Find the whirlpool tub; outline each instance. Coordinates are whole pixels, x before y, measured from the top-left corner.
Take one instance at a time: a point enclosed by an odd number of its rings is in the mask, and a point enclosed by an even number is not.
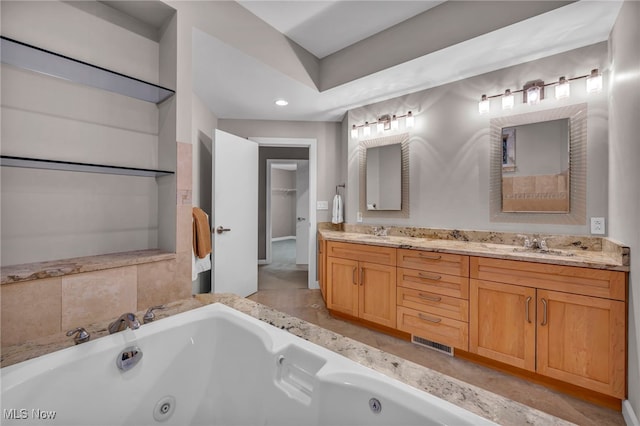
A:
[[[213,304],[145,325],[134,331],[128,330],[14,365],[2,369],[2,425],[18,425],[232,425],[486,425],[494,423],[443,400],[394,380],[330,351],[221,304]],[[143,355],[128,371],[121,370],[115,362],[134,347]]]

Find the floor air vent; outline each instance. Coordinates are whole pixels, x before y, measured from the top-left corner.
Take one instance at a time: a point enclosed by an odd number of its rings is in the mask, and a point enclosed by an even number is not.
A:
[[[418,336],[412,335],[412,343],[429,348],[430,349],[452,356],[454,355],[454,348],[446,345],[429,340]]]

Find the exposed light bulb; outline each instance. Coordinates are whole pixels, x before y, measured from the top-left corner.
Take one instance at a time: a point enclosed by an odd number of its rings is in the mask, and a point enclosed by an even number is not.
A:
[[[597,68],[592,70],[590,75],[586,80],[586,89],[588,93],[597,93],[601,92],[603,84],[602,79],[602,75]]]
[[[562,99],[570,97],[570,85],[569,83],[563,75],[562,77],[560,77],[559,81],[555,88],[555,96],[557,100]]]
[[[370,136],[371,132],[371,129],[369,125],[369,122],[365,122],[365,125],[363,129],[363,136],[366,137]]]
[[[504,110],[513,109],[514,105],[514,96],[511,92],[510,89],[506,89],[505,93],[502,98],[502,109]]]
[[[481,98],[481,100],[478,105],[478,109],[480,114],[485,114],[489,112],[490,108],[490,102],[486,95],[484,93]]]
[[[353,139],[357,139],[358,137],[358,129],[355,124],[353,125],[352,126],[351,132],[351,136]]]
[[[407,114],[405,121],[405,124],[406,128],[413,128],[415,124],[415,120],[413,115],[411,111],[410,110]]]

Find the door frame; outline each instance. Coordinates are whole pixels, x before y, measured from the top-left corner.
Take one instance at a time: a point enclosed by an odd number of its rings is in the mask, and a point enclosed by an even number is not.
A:
[[[300,147],[309,148],[309,224],[308,277],[308,288],[313,289],[319,289],[319,284],[316,279],[317,269],[317,260],[315,255],[316,249],[317,215],[316,209],[317,193],[317,139],[313,138],[285,138],[263,137],[249,137],[249,139],[258,143],[260,147]],[[267,221],[270,221],[270,197],[267,193]],[[267,261],[271,261],[271,255],[270,244],[267,244]],[[266,238],[270,239],[270,227],[267,223],[267,233]],[[267,173],[268,189],[270,184],[270,173]]]

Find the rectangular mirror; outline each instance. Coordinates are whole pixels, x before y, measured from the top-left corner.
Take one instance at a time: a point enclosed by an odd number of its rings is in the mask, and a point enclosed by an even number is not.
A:
[[[366,159],[366,206],[367,210],[401,210],[401,174],[402,162],[401,143],[367,148]]]
[[[566,213],[570,211],[569,168],[570,146],[569,142],[570,124],[568,118],[565,118],[502,128],[502,212],[527,212]]]
[[[561,224],[582,225],[586,223],[586,167],[588,107],[583,103],[515,115],[490,118],[490,197],[489,201],[491,221],[500,222]]]

